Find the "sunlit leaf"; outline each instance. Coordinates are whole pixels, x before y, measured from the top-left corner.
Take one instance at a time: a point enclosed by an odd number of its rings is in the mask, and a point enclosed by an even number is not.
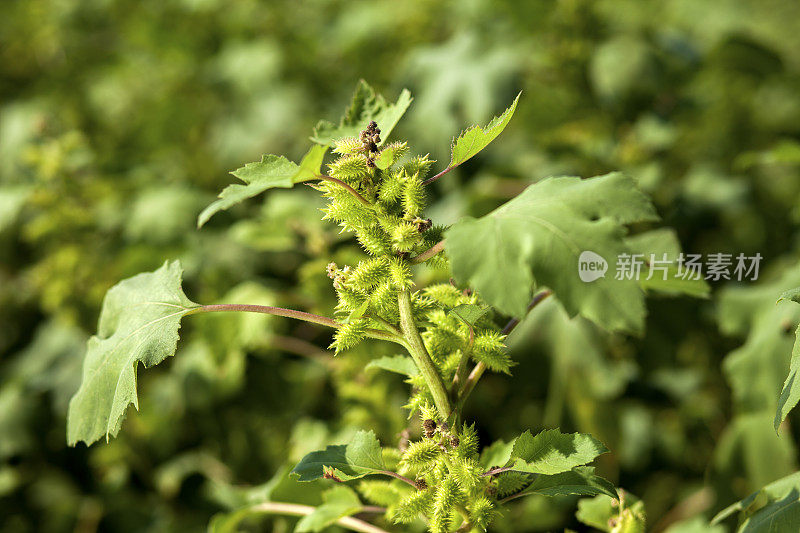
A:
[[[349,444],[328,446],[325,450],[315,451],[305,456],[291,472],[297,476],[299,481],[311,481],[325,477],[326,472],[330,472],[337,478],[343,481],[351,480],[372,474],[379,474],[386,470],[382,455],[380,444],[373,431],[358,431]]]
[[[316,126],[311,140],[316,143],[324,145],[330,145],[336,140],[341,138],[358,136],[359,132],[365,128],[369,121],[374,120],[378,125],[381,131],[381,144],[385,143],[391,132],[408,108],[412,100],[410,92],[404,89],[395,103],[389,103],[368,84],[363,80],[361,80],[354,94],[351,104],[346,110],[338,125],[328,121],[320,121]]]
[[[303,158],[298,166],[282,156],[264,155],[260,161],[248,164],[230,173],[243,181],[246,185],[236,184],[230,185],[221,192],[218,199],[203,210],[198,218],[197,226],[201,227],[215,214],[220,211],[228,209],[271,188],[290,188],[298,183],[310,180],[320,173],[322,163],[327,147],[321,146],[313,146]]]
[[[474,126],[462,132],[453,142],[451,152],[451,159],[448,167],[454,167],[462,164],[474,156],[494,140],[505,128],[511,119],[515,110],[521,93],[520,92],[509,107],[500,115],[495,117],[484,127]]]
[[[579,276],[579,258],[584,251],[592,251],[608,262],[613,262],[620,254],[630,252],[625,242],[625,224],[658,219],[649,199],[637,189],[634,180],[618,173],[584,180],[572,177],[549,178],[528,187],[522,194],[480,219],[466,218],[453,225],[446,233],[446,249],[456,279],[475,288],[487,302],[502,311],[515,316],[523,316],[535,287],[550,287],[571,316],[579,313],[608,329],[638,332],[643,329],[645,312],[643,292],[635,280],[615,280],[612,269],[590,282],[583,282]]]
[[[119,283],[107,293],[100,316],[97,335],[89,340],[83,368],[83,379],[80,388],[70,401],[67,422],[67,440],[71,446],[80,441],[90,444],[103,437],[116,436],[121,426],[127,407],[131,404],[138,408],[137,383],[137,368],[140,362],[144,367],[154,366],[175,353],[181,317],[198,306],[186,297],[181,287],[182,266],[176,261],[164,265],[154,272],[140,274]]]

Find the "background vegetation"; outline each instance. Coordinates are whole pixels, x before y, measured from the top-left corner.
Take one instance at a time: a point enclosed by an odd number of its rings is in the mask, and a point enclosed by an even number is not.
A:
[[[787,0],[663,1],[614,0],[409,2],[157,0],[8,0],[0,3],[0,531],[202,531],[213,514],[235,507],[254,493],[245,486],[298,503],[319,503],[319,490],[284,482],[287,467],[308,452],[368,426],[385,442],[395,442],[407,423],[402,408],[406,388],[399,377],[361,369],[382,350],[375,343],[333,360],[327,331],[270,317],[201,316],[186,324],[177,356],[140,379],[140,412],[129,414],[118,439],[90,448],[65,446],[66,403],[79,384],[83,353],[106,290],[119,280],[179,257],[186,270],[187,293],[202,302],[233,300],[283,304],[327,313],[336,302],[323,268],[330,257],[351,258],[355,248],[318,219],[318,199],[304,190],[277,191],[195,229],[196,215],[230,179],[226,172],[265,153],[285,153],[297,160],[318,117],[336,120],[360,77],[393,99],[406,86],[416,99],[394,135],[446,161],[451,138],[468,123],[484,123],[523,90],[514,120],[494,146],[436,183],[430,217],[442,223],[487,212],[537,180],[556,173],[590,176],[621,169],[637,179],[688,252],[762,253],[759,283],[713,283],[710,300],[650,298],[647,334],[641,338],[605,334],[581,319],[569,321],[554,301],[546,301],[520,327],[511,349],[517,364],[512,378],[487,375],[465,414],[477,422],[483,443],[515,436],[521,428],[592,432],[613,451],[599,460],[599,472],[644,500],[652,531],[726,531],[700,526],[717,510],[797,468],[798,413],[791,414],[778,437],[771,427],[778,394],[788,369],[800,307],[773,304],[783,290],[800,285],[798,229],[800,207],[800,4]],[[574,500],[523,500],[496,525],[498,532],[581,528],[573,518]],[[268,521],[276,531],[291,530],[292,518]]]

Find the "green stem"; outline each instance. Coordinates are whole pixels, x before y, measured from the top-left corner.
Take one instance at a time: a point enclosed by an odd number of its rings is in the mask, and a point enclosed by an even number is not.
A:
[[[292,318],[336,329],[342,327],[342,324],[330,318],[305,312],[283,308],[270,306],[247,304],[215,304],[211,305],[206,305],[194,308],[188,311],[184,316],[203,313],[232,311],[237,312],[252,312]],[[403,344],[401,337],[393,333],[375,329],[367,329],[367,337],[375,339],[391,341],[399,344]]]
[[[410,294],[408,290],[399,291],[398,300],[401,329],[405,338],[405,345],[418,367],[432,395],[438,411],[443,420],[447,420],[451,413],[451,407],[445,387],[441,377],[426,349],[415,323],[412,312]]]
[[[469,342],[467,347],[464,351],[459,361],[451,387],[451,396],[457,396],[459,390],[467,377],[467,368],[474,342],[474,328],[471,324],[469,327]]]
[[[464,405],[466,400],[487,368],[483,362],[479,362],[474,368],[466,380],[458,399],[456,408],[459,413]],[[549,290],[544,290],[535,295],[533,299],[527,307],[526,315],[540,303],[553,293]],[[520,319],[512,318],[506,325],[501,333],[508,336],[520,322]]]
[[[277,514],[295,516],[305,516],[315,512],[316,507],[305,505],[276,502],[264,502],[250,507],[249,510],[253,512],[259,512],[267,514]],[[337,520],[336,524],[352,531],[356,531],[362,533],[389,533],[385,530],[377,527],[367,522],[351,517],[344,517]],[[362,508],[361,512],[373,512],[380,513],[385,512],[385,509],[372,506]]]

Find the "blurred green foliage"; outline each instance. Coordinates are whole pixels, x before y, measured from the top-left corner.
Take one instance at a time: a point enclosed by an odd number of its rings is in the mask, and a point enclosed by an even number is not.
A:
[[[195,216],[230,179],[225,173],[266,153],[285,153],[297,161],[318,118],[337,119],[359,77],[367,79],[392,99],[406,86],[416,98],[397,131],[445,165],[449,139],[466,123],[483,123],[523,90],[515,117],[498,143],[438,181],[429,215],[441,224],[486,212],[552,173],[592,176],[620,169],[638,180],[687,252],[763,254],[760,283],[714,283],[710,300],[650,298],[646,335],[640,338],[605,334],[583,319],[569,320],[555,301],[546,301],[514,333],[514,377],[487,376],[474,394],[465,417],[476,420],[483,444],[515,435],[522,428],[554,427],[592,433],[613,450],[599,462],[599,471],[642,499],[653,531],[708,531],[700,520],[797,468],[798,414],[791,414],[777,437],[771,425],[799,319],[796,304],[773,305],[782,291],[799,285],[797,228],[800,209],[800,4],[787,0],[663,1],[614,0],[410,2],[156,0],[7,0],[0,4],[0,531],[187,531],[204,529],[213,514],[265,497],[319,505],[324,482],[298,488],[285,479],[286,466],[311,451],[370,427],[383,442],[396,442],[407,423],[402,407],[406,393],[401,377],[361,368],[370,360],[395,352],[375,343],[333,360],[329,333],[306,325],[264,317],[199,316],[186,326],[177,357],[140,379],[140,413],[129,414],[118,439],[89,449],[65,447],[66,400],[78,387],[86,337],[93,332],[103,295],[117,281],[179,257],[186,270],[187,293],[196,301],[281,304],[327,314],[336,302],[323,268],[330,259],[348,263],[357,249],[317,218],[319,199],[303,190],[277,191],[217,217],[198,233]],[[576,525],[573,500],[528,498],[495,524],[496,531],[548,530]],[[296,519],[272,518],[274,531],[286,530]]]

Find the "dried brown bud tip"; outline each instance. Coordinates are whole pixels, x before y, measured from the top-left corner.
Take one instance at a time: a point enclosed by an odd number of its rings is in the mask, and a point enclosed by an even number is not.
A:
[[[326,270],[327,275],[330,279],[334,279],[335,276],[338,269],[338,265],[334,262],[332,262],[327,265]]]
[[[428,488],[427,482],[423,479],[420,478],[415,480],[415,484],[417,489],[420,490],[424,490]]]
[[[454,448],[459,446],[460,442],[459,437],[456,435],[452,435],[450,438],[450,446]]]
[[[330,469],[324,469],[323,474],[323,478],[326,479],[330,479],[334,481],[339,483],[343,483],[343,480],[336,476],[332,468]]]
[[[432,227],[432,223],[431,219],[424,219],[417,217],[413,222],[416,226],[419,232],[422,233],[426,231]]]
[[[437,426],[435,421],[430,419],[426,419],[423,423],[423,430],[425,438],[430,438],[433,436]]]

